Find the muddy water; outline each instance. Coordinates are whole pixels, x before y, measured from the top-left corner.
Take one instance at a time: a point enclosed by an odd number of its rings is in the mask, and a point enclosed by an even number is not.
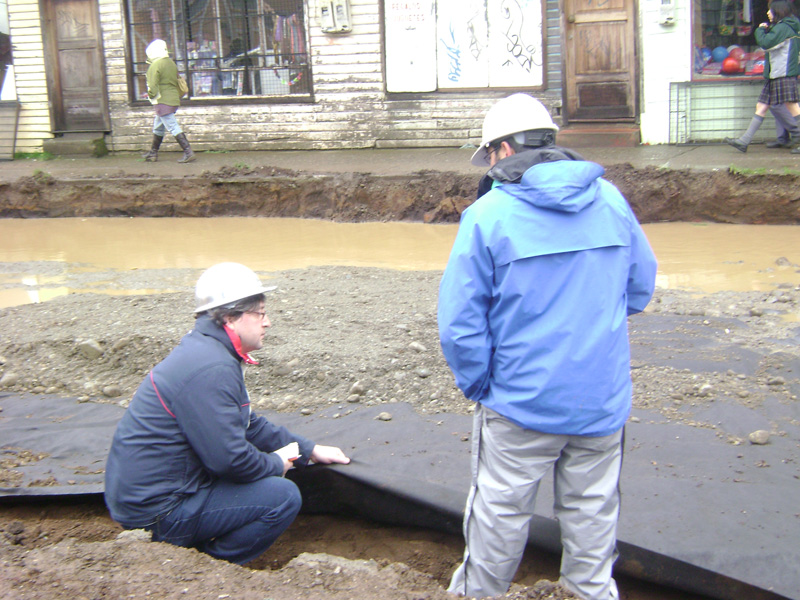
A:
[[[256,270],[270,272],[319,265],[366,266],[407,270],[443,270],[458,226],[452,225],[429,225],[410,223],[338,223],[301,219],[228,218],[199,219],[94,219],[0,220],[0,307],[36,302],[81,290],[67,286],[70,275],[88,271],[110,272],[140,269],[204,268],[222,260],[241,262]],[[781,284],[800,285],[800,227],[674,223],[648,225],[644,228],[659,260],[659,287],[688,289],[703,293],[719,291],[770,290]],[[93,284],[92,291],[118,294],[161,292],[163,288],[123,290]]]

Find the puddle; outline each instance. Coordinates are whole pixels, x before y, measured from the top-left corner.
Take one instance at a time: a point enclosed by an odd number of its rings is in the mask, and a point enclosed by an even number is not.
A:
[[[111,294],[144,294],[178,290],[174,285],[164,286],[160,277],[154,277],[146,288],[127,282],[124,274],[135,270],[202,269],[222,260],[241,262],[262,273],[324,265],[340,265],[408,270],[443,270],[458,227],[454,225],[431,225],[415,223],[337,223],[313,220],[230,217],[226,218],[184,218],[178,219],[116,218],[0,220],[0,307],[44,301],[57,296],[87,290]],[[770,291],[780,285],[800,286],[800,227],[679,223],[647,224],[644,228],[659,260],[658,287],[706,293],[721,291]],[[87,285],[86,273],[98,275]],[[72,280],[79,274],[83,277],[79,284]]]

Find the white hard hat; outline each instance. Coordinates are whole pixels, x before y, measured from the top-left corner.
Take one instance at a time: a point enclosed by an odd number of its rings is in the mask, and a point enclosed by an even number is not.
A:
[[[525,93],[516,93],[499,101],[488,110],[483,123],[481,145],[471,158],[471,164],[478,166],[483,166],[487,164],[487,152],[489,144],[493,142],[520,132],[541,129],[550,129],[556,132],[560,129],[553,121],[546,107],[539,101]]]
[[[224,262],[215,265],[206,270],[198,279],[195,290],[196,306],[195,313],[200,313],[207,310],[225,305],[252,296],[274,290],[276,286],[268,287],[263,286],[258,276],[250,269],[242,264],[230,262]]]

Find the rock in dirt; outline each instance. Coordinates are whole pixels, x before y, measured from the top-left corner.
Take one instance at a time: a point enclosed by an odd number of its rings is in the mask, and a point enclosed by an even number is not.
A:
[[[770,438],[770,432],[763,430],[758,430],[749,434],[748,438],[751,444],[758,445],[764,445],[768,443]]]

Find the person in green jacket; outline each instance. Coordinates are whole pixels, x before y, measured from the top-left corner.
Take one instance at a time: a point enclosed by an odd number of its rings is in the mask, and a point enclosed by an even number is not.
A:
[[[754,33],[756,43],[767,52],[763,76],[766,80],[756,105],[755,114],[746,132],[738,138],[724,138],[725,142],[742,152],[746,152],[749,144],[762,123],[768,109],[775,116],[779,131],[785,130],[790,136],[790,140],[782,144],[770,143],[768,147],[787,147],[800,143],[800,130],[793,115],[797,113],[798,99],[797,77],[800,72],[798,65],[798,50],[800,50],[800,21],[793,13],[792,4],[785,0],[774,0],[769,3],[767,15],[770,23],[761,23]],[[800,153],[800,148],[794,148],[791,153]]]
[[[148,97],[155,110],[153,129],[153,137],[151,149],[143,156],[146,162],[156,162],[159,149],[167,130],[173,135],[184,152],[178,163],[186,163],[194,161],[196,157],[175,116],[180,104],[180,93],[178,83],[179,78],[177,66],[173,60],[169,57],[166,42],[160,39],[154,39],[146,49],[147,61],[149,65],[146,75]]]

